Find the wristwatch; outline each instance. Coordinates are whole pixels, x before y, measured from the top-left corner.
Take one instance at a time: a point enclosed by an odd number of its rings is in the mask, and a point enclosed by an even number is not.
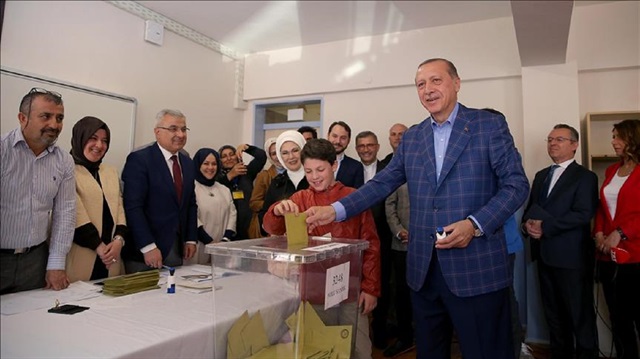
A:
[[[622,242],[623,241],[624,241],[628,239],[628,238],[619,226],[618,228],[617,226],[616,230],[619,234]]]
[[[471,222],[473,227],[475,231],[474,233],[474,237],[480,237],[484,235],[484,234],[480,229],[478,225],[472,218],[468,217],[466,218]]]
[[[120,240],[122,243],[123,248],[125,246],[125,242],[124,238],[120,235],[116,235],[115,237],[114,235],[113,241],[118,240]]]

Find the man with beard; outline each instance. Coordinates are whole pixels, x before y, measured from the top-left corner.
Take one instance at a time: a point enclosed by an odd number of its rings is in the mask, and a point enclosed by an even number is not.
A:
[[[348,187],[358,188],[364,184],[364,171],[361,163],[354,159],[348,156],[344,152],[349,145],[351,134],[351,129],[348,124],[342,121],[338,121],[331,124],[328,133],[328,139],[334,147],[336,151],[337,157],[338,168],[335,179]]]
[[[1,214],[0,257],[0,294],[10,293],[44,287],[48,289],[60,290],[68,287],[69,283],[65,270],[65,259],[72,242],[75,224],[76,210],[74,163],[70,154],[62,151],[55,143],[63,127],[64,109],[61,94],[34,87],[21,101],[18,116],[20,127],[2,136],[1,143],[1,191],[0,210]]]

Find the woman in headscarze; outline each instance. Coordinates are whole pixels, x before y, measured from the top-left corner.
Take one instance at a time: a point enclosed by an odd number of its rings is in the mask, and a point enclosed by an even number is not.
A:
[[[76,194],[77,200],[77,216],[73,242],[66,261],[66,271],[70,282],[92,280],[125,274],[120,254],[128,233],[120,189],[120,183],[117,169],[101,162],[109,148],[110,138],[110,130],[106,123],[95,117],[87,116],[78,121],[72,129],[71,154],[75,163]]]
[[[286,170],[282,173],[277,175],[272,181],[265,195],[263,206],[259,214],[260,227],[264,236],[269,235],[262,228],[262,222],[264,215],[272,204],[287,198],[299,190],[308,188],[309,185],[306,179],[300,155],[306,141],[303,135],[297,131],[293,130],[289,130],[284,132],[277,137],[275,146],[277,158]]]
[[[227,144],[219,148],[219,152],[221,161],[219,165],[222,169],[216,180],[230,189],[237,212],[237,232],[235,240],[249,239],[248,231],[253,214],[249,204],[253,189],[254,182],[257,175],[263,168],[266,162],[267,158],[265,151],[258,147],[246,144],[241,144],[236,148]],[[254,158],[247,164],[242,161],[243,153],[248,154]]]
[[[205,252],[204,245],[211,243],[216,243],[224,240],[228,241],[234,239],[236,232],[236,226],[237,212],[230,191],[227,187],[216,181],[216,176],[221,172],[220,158],[219,153],[210,148],[202,148],[195,153],[193,160],[196,168],[195,181],[195,192],[198,209],[198,246],[197,255],[193,257],[198,264],[205,264],[210,263],[210,255]]]
[[[269,168],[258,173],[255,182],[249,205],[253,213],[253,215],[249,229],[249,238],[258,238],[263,237],[258,216],[259,212],[263,207],[265,195],[272,180],[279,174],[285,171],[278,159],[277,152],[275,147],[276,139],[275,137],[270,137],[265,141],[264,150],[267,152],[268,160],[271,164]]]

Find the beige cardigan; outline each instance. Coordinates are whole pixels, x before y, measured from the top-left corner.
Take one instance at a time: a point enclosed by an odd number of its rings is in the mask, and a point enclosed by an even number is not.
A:
[[[108,165],[100,164],[99,173],[102,189],[96,180],[84,166],[75,165],[77,208],[76,228],[92,222],[96,227],[100,235],[102,230],[103,206],[103,192],[114,221],[114,232],[116,225],[124,225],[126,222],[120,188],[120,181],[116,169]],[[92,250],[73,243],[66,260],[66,273],[71,283],[79,280],[86,281],[90,279],[97,254]],[[109,277],[124,274],[124,267],[120,257],[117,262],[109,268]]]

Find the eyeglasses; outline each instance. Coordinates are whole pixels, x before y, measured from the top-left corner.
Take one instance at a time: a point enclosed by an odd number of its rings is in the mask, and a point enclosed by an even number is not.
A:
[[[57,98],[62,99],[62,95],[59,93],[52,91],[47,90],[42,88],[32,88],[29,92],[29,94],[34,94],[34,93],[50,95]]]
[[[190,129],[187,127],[170,126],[170,127],[157,126],[156,128],[163,129],[175,134],[176,133],[178,132],[187,133]]]
[[[548,143],[556,142],[561,144],[567,141],[574,142],[576,141],[574,140],[569,138],[563,137],[547,137],[547,138],[543,140]]]
[[[367,150],[371,150],[376,148],[379,144],[360,144],[356,146],[356,149],[360,150],[364,150],[366,148]]]
[[[41,88],[32,88],[23,98],[21,102],[20,109],[21,112],[28,116],[31,114],[31,110],[34,97],[40,95],[49,96],[50,98],[46,99],[52,101],[59,106],[62,102],[62,97],[59,93]],[[28,106],[25,108],[26,101],[28,101]]]

